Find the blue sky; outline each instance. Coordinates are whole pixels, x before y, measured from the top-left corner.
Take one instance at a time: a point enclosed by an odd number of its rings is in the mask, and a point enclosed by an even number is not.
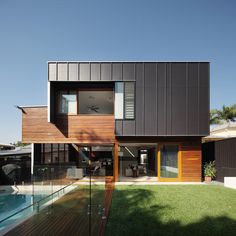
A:
[[[82,1],[76,0],[42,0],[38,1],[28,0],[0,0],[0,106],[1,110],[0,121],[0,142],[13,142],[21,139],[21,113],[13,105],[26,105],[47,104],[47,61],[54,60],[122,60],[189,61],[211,61],[211,108],[219,108],[224,104],[228,105],[236,103],[236,97],[235,93],[236,81],[236,0],[230,0],[134,0],[86,0]]]

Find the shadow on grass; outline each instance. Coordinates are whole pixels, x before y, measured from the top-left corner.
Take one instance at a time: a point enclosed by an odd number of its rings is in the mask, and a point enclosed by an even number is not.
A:
[[[111,208],[106,228],[105,236],[126,236],[130,235],[134,236],[143,235],[147,236],[158,235],[166,235],[164,236],[173,235],[188,235],[195,236],[217,235],[221,236],[236,235],[236,221],[226,216],[210,217],[206,216],[201,218],[201,220],[186,224],[182,224],[180,220],[175,218],[177,218],[173,212],[174,206],[168,205],[168,201],[160,204],[150,204],[150,202],[153,198],[157,197],[156,193],[146,189],[134,189],[130,190],[119,190],[114,192]],[[189,204],[187,200],[185,204]],[[193,210],[192,209],[194,215],[194,208]]]

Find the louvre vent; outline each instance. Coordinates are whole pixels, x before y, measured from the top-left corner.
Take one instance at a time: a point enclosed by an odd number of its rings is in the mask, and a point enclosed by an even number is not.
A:
[[[125,115],[125,119],[134,119],[134,108],[135,94],[134,96],[135,87],[134,82],[125,82],[125,86],[124,101],[124,107]]]

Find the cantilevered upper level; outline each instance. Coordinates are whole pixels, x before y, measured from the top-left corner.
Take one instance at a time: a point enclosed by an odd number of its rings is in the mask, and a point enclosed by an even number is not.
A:
[[[49,121],[55,124],[58,113],[58,103],[63,104],[58,97],[68,95],[68,99],[75,99],[71,102],[71,108],[65,109],[74,109],[74,115],[82,116],[86,115],[89,116],[94,115],[94,123],[99,115],[114,115],[115,121],[115,136],[205,136],[209,134],[209,62],[94,62],[90,62],[48,62],[49,100]]]

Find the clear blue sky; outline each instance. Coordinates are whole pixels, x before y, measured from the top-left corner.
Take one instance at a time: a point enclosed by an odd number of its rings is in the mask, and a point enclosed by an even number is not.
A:
[[[0,142],[12,142],[21,139],[21,113],[13,105],[26,105],[47,104],[47,61],[52,60],[146,60],[170,61],[202,60],[211,62],[211,108],[219,108],[224,104],[228,105],[236,103],[236,0],[138,0],[86,0],[82,1],[76,0],[42,0],[38,1],[28,0],[0,0],[0,109]]]

